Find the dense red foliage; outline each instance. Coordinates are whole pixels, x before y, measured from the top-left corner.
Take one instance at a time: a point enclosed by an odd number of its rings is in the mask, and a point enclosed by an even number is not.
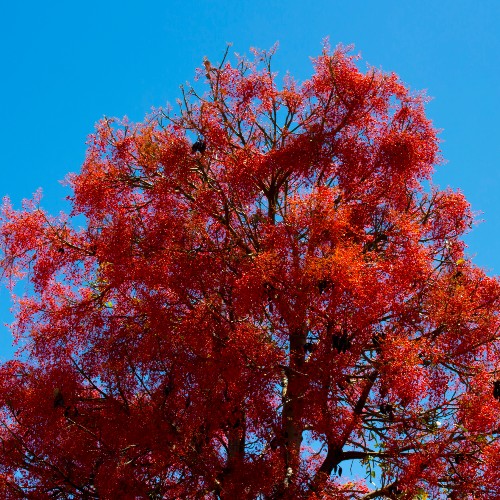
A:
[[[26,282],[29,290],[20,299],[14,331],[25,350],[0,368],[0,498],[243,499],[500,498],[499,386],[494,389],[499,363],[499,282],[474,266],[464,252],[462,237],[473,219],[462,193],[423,187],[439,160],[436,132],[424,113],[424,96],[410,92],[395,75],[372,69],[363,74],[345,49],[326,50],[314,62],[314,76],[300,85],[288,77],[280,90],[270,67],[271,54],[255,52],[256,60],[205,66],[199,73],[208,87],[203,96],[186,88],[180,114],[161,111],[140,125],[103,120],[92,137],[82,172],[71,177],[73,214],[50,218],[34,200],[17,212],[6,201],[0,226],[4,275],[11,283]]]

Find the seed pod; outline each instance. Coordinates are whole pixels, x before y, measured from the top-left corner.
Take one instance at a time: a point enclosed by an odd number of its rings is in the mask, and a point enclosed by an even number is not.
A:
[[[163,392],[165,397],[168,397],[171,393],[173,389],[173,387],[171,383],[167,383],[163,388]]]
[[[331,281],[327,278],[323,278],[317,282],[317,286],[320,294],[322,294],[332,285]]]
[[[345,353],[353,345],[346,331],[341,332],[343,333],[336,333],[332,335],[332,347],[336,349],[340,353]]]
[[[387,416],[390,421],[394,420],[394,407],[392,404],[388,403],[383,403],[385,404],[380,405],[379,409],[382,414]]]
[[[275,436],[270,442],[270,447],[273,451],[277,449],[280,445],[280,440],[279,438]]]
[[[54,408],[63,407],[65,406],[64,398],[60,389],[56,388],[55,390],[54,388],[53,394],[54,398],[53,403]]]
[[[197,153],[198,152],[202,154],[205,152],[206,148],[206,144],[202,139],[198,139],[192,146],[192,151],[193,153]]]
[[[494,382],[494,386],[493,393],[494,398],[500,401],[500,379]]]
[[[313,343],[311,342],[306,342],[303,347],[306,353],[311,352],[313,351],[315,347]]]

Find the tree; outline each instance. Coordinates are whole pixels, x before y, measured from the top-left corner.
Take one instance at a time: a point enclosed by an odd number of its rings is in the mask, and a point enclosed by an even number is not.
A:
[[[25,293],[18,298],[14,332],[22,348],[17,358],[3,364],[0,373],[1,498],[299,499],[500,498],[499,446],[499,282],[474,265],[466,254],[462,237],[474,220],[469,206],[461,192],[437,189],[429,181],[440,159],[436,131],[424,114],[425,95],[410,92],[395,75],[370,68],[363,74],[347,48],[326,49],[314,62],[314,76],[300,84],[287,75],[280,89],[271,68],[272,51],[214,66],[208,60],[198,76],[205,81],[205,93],[185,87],[179,113],[160,110],[139,125],[103,119],[91,139],[81,173],[70,176],[72,214],[49,217],[36,198],[17,211],[5,202],[1,226],[4,277],[12,287],[25,283]],[[354,471],[366,468],[367,478]]]

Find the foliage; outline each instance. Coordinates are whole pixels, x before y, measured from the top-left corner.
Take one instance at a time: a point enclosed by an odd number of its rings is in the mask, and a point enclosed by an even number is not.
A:
[[[214,66],[207,60],[198,75],[206,84],[205,94],[185,87],[179,113],[160,110],[139,125],[103,119],[89,142],[87,156],[79,175],[70,175],[72,214],[49,217],[34,199],[17,212],[5,201],[1,225],[4,276],[10,284],[28,283],[27,293],[19,297],[14,331],[22,348],[17,358],[2,365],[0,373],[0,490],[2,498],[196,498],[245,499],[500,498],[499,404],[493,389],[498,368],[499,282],[475,266],[464,252],[463,236],[472,223],[471,209],[461,193],[430,186],[430,176],[440,160],[436,132],[424,112],[425,96],[410,92],[395,75],[372,69],[361,72],[346,48],[326,49],[314,62],[314,75],[300,85],[288,75],[280,88],[271,67],[272,51]],[[79,229],[72,220],[86,221]]]

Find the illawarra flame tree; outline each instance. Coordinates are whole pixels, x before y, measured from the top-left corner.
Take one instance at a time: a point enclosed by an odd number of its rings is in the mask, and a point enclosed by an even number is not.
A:
[[[287,76],[279,86],[270,65],[272,51],[213,66],[208,60],[198,74],[207,90],[184,89],[179,112],[159,111],[140,125],[103,120],[90,140],[82,172],[70,177],[72,213],[52,218],[40,208],[37,198],[19,211],[4,203],[1,227],[4,278],[13,286],[21,280],[26,290],[18,300],[14,332],[22,346],[20,355],[0,368],[0,497],[8,499],[78,498],[93,499],[292,499],[500,498],[500,432],[499,281],[476,267],[464,252],[463,235],[473,223],[470,207],[460,192],[432,187],[429,176],[440,160],[435,129],[424,113],[425,96],[410,92],[395,75],[371,69],[361,73],[346,48],[326,49],[314,62],[314,76],[300,84]]]

